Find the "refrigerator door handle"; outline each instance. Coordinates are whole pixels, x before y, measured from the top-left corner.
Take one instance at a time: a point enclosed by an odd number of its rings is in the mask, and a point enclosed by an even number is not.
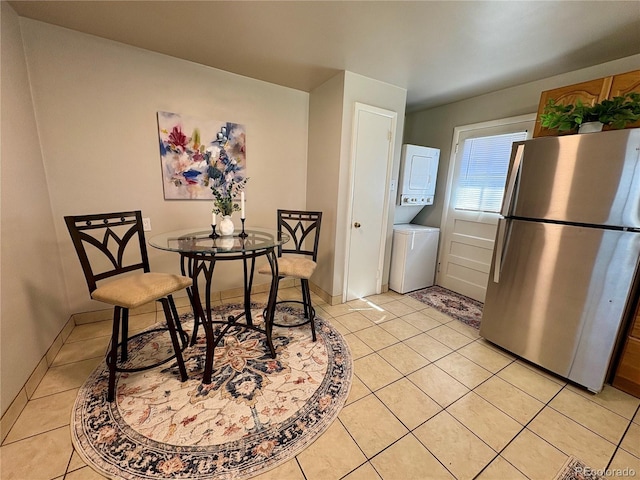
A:
[[[498,225],[498,231],[496,237],[496,246],[494,262],[494,272],[493,279],[494,283],[499,283],[502,266],[502,259],[504,251],[506,232],[507,220],[504,218],[500,218]]]
[[[507,179],[503,203],[501,211],[501,214],[506,217],[510,215],[511,211],[511,206],[513,199],[516,180],[519,174],[524,153],[524,149],[525,145],[522,143],[517,146],[512,167],[509,178]]]

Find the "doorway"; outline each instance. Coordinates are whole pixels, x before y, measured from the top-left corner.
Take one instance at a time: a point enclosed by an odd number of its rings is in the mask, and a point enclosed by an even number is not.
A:
[[[381,292],[389,201],[389,186],[393,162],[394,140],[398,113],[359,103],[355,103],[350,172],[350,211],[348,216],[350,223],[348,227],[343,297],[344,301],[352,300]]]
[[[448,289],[484,303],[497,227],[511,151],[511,142],[531,138],[535,120],[535,114],[510,118],[455,128],[441,227],[442,238],[437,273],[437,284]]]

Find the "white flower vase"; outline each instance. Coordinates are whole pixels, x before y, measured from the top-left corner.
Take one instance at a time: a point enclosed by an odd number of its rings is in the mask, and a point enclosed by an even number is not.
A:
[[[230,215],[224,215],[221,220],[219,226],[220,236],[229,236],[233,235],[234,231],[234,225]]]

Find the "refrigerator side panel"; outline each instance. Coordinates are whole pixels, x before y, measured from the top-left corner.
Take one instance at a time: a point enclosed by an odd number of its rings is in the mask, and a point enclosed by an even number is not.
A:
[[[640,129],[628,129],[589,134],[549,137],[526,141],[519,179],[515,192],[512,215],[517,217],[596,225],[640,227]]]
[[[499,276],[494,275],[495,261],[490,275],[480,332],[481,336],[513,353],[564,377],[569,377],[582,369],[574,360],[591,334],[608,336],[608,331],[618,331],[628,291],[617,292],[605,286],[613,271],[610,263],[615,262],[638,234],[629,232],[516,220],[511,220],[506,232],[503,259]],[[601,348],[591,348],[593,358],[588,369],[598,365],[606,370],[611,353],[608,342],[604,342]],[[618,271],[617,285],[631,284],[633,273]],[[597,390],[598,379],[584,386]],[[607,331],[602,330],[600,318],[606,318]]]

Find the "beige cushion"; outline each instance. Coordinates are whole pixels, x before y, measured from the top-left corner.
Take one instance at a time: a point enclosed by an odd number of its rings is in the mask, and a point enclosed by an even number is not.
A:
[[[183,276],[164,273],[158,273],[153,272],[126,276],[103,284],[96,289],[91,296],[92,298],[106,303],[131,309],[161,298],[192,285],[191,278]]]
[[[277,261],[278,263],[278,268],[279,276],[284,277],[291,277],[305,279],[309,279],[313,273],[317,265],[314,261],[304,257],[279,257]],[[259,273],[266,274],[271,274],[270,266],[268,264],[259,268]]]

